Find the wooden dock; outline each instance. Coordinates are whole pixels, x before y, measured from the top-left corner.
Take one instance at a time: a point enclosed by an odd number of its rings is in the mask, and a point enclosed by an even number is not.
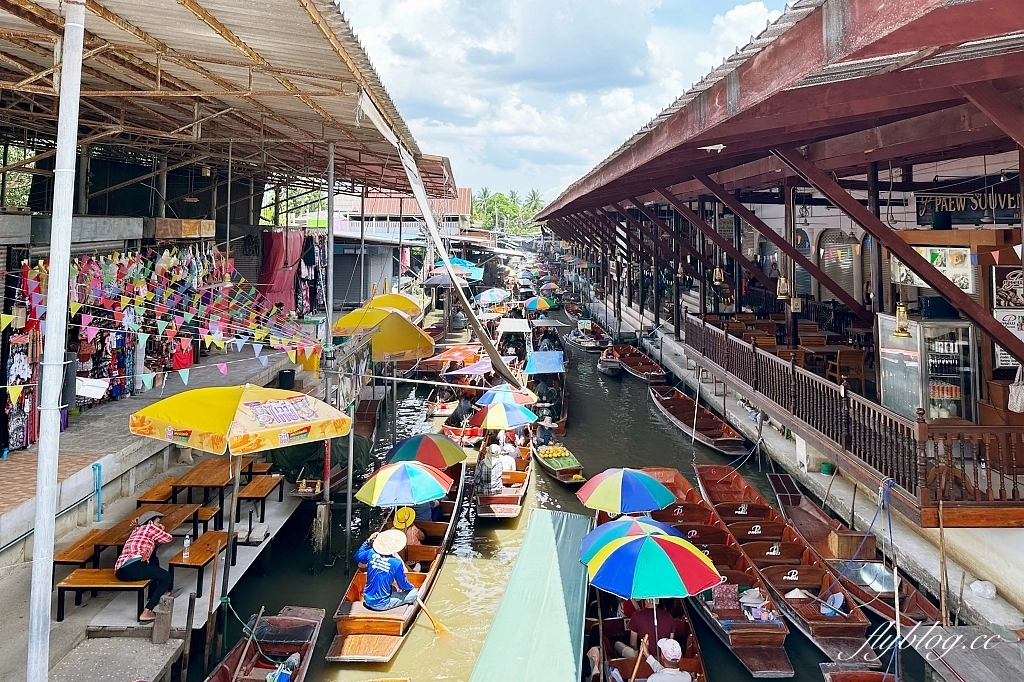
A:
[[[927,627],[922,626],[903,635],[941,679],[947,682],[991,682],[995,680],[1024,680],[1024,643],[1016,640],[1008,641],[988,628],[975,626]],[[1016,637],[1014,633],[1007,630],[1002,635]],[[879,657],[886,661],[886,653]]]

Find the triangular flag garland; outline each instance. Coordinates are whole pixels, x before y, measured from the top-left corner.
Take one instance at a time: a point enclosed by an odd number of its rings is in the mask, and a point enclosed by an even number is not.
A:
[[[268,364],[268,356],[259,356],[258,359],[265,368]]]
[[[222,375],[227,375],[228,373],[228,368],[227,363],[217,363],[216,366]]]
[[[25,385],[13,385],[7,387],[7,392],[10,399],[12,403],[17,403],[21,395]]]
[[[296,363],[296,351],[292,350],[288,350],[287,353],[289,359],[293,364]]]
[[[147,390],[152,389],[155,377],[155,373],[143,373],[140,377],[144,386]]]
[[[179,376],[184,384],[188,385],[189,380],[189,376],[190,370],[186,368],[187,369],[181,369],[177,370]]]
[[[0,314],[0,330],[6,329],[14,320],[14,315]]]
[[[260,343],[253,343],[254,356],[258,358],[260,357],[264,344]]]

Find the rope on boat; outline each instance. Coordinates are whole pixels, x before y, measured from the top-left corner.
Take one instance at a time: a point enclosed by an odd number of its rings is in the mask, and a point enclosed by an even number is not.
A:
[[[879,489],[879,500],[875,512],[869,525],[865,532],[860,544],[852,555],[854,558],[849,559],[843,568],[837,575],[835,579],[824,592],[829,592],[838,584],[842,578],[858,560],[855,557],[859,556],[884,505],[888,509],[889,505],[887,503],[891,488],[894,484],[894,480],[890,477],[886,477],[882,482]],[[851,527],[853,524],[852,515],[853,511],[851,509]],[[889,519],[891,524],[891,511],[889,511]],[[891,525],[890,526],[890,539],[891,537]]]
[[[243,620],[237,613],[231,604],[230,597],[226,596],[222,596],[219,601],[225,605],[230,612],[242,626],[242,635],[245,636],[252,634],[252,642],[255,646],[260,656],[271,663],[278,664],[282,663],[287,659],[276,659],[266,654],[260,646],[258,638],[253,630],[249,627],[248,622]]]

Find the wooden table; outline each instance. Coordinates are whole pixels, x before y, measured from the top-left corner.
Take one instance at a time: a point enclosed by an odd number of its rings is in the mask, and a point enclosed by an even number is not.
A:
[[[178,493],[183,489],[188,491],[188,502],[192,503],[192,488],[203,488],[203,504],[208,503],[210,490],[216,490],[218,494],[219,510],[218,516],[222,521],[224,505],[224,488],[231,483],[233,478],[232,465],[233,460],[231,456],[226,456],[222,458],[213,458],[205,459],[175,481],[172,487],[172,500],[176,501]],[[242,457],[241,472],[246,473],[255,461],[255,457]]]
[[[266,498],[276,489],[278,490],[279,501],[283,501],[283,490],[284,476],[280,474],[274,474],[256,477],[241,490],[235,503],[236,515],[236,523],[241,521],[241,504],[246,501],[260,501],[260,512],[259,523],[265,523]]]
[[[834,355],[843,350],[854,350],[849,345],[843,344],[841,345],[835,344],[829,345],[815,346],[799,345],[798,348],[811,355]]]
[[[106,547],[115,547],[119,549],[123,547],[134,528],[134,521],[142,514],[148,511],[155,511],[160,512],[164,515],[163,522],[165,529],[169,532],[191,519],[193,526],[193,537],[198,536],[198,515],[201,505],[197,504],[147,504],[138,508],[130,515],[94,539],[94,565],[98,566],[99,556]]]

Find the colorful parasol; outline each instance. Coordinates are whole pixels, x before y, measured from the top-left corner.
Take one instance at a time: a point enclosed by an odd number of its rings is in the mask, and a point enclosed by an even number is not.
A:
[[[474,300],[481,304],[488,305],[500,303],[511,298],[511,293],[503,289],[493,288],[480,293],[474,297]]]
[[[541,287],[541,291],[545,292],[549,292],[558,291],[560,287],[556,283],[552,282],[548,282]]]
[[[431,433],[416,435],[398,442],[387,454],[386,459],[389,463],[404,461],[413,461],[423,463],[442,470],[466,459],[467,455],[464,450],[444,435]]]
[[[437,275],[434,275],[423,281],[422,286],[427,288],[432,287],[447,287],[458,286],[463,287],[468,285],[466,280],[457,276],[454,281],[454,286],[451,276],[447,274],[441,274]]]
[[[685,537],[680,531],[670,525],[656,521],[649,516],[641,517],[621,517],[600,525],[593,530],[581,541],[580,556],[580,561],[585,564],[592,560],[596,553],[610,542],[623,537],[630,537],[644,535],[671,535],[677,537]]]
[[[363,308],[375,308],[395,309],[411,317],[418,315],[422,312],[422,307],[413,297],[403,293],[385,293],[372,298],[364,304]]]
[[[532,311],[542,311],[550,309],[552,306],[549,300],[543,297],[535,296],[526,300],[524,304],[524,309]]]
[[[247,385],[242,386],[212,387],[189,390],[153,403],[129,416],[129,428],[132,433],[202,450],[211,453],[241,455],[304,442],[314,442],[347,435],[351,427],[351,420],[346,414],[319,400],[297,392]]]
[[[671,535],[653,535],[643,534],[623,537],[610,541],[598,550],[587,564],[588,576],[592,586],[625,599],[683,598],[697,594],[720,583],[721,577],[710,558],[685,539]]]
[[[400,311],[389,308],[360,308],[349,313],[338,319],[333,325],[332,332],[334,336],[362,336],[369,333],[373,334],[371,345],[373,360],[377,362],[416,360],[430,357],[433,353],[433,340],[420,328],[414,324]]]
[[[402,461],[383,466],[372,475],[355,495],[357,499],[373,506],[390,507],[415,505],[442,498],[447,494],[453,484],[453,480],[441,471],[431,466],[414,461]]]
[[[477,358],[482,352],[480,346],[473,344],[463,344],[450,347],[430,359],[434,361],[447,361],[464,362],[472,358]]]
[[[487,391],[483,395],[476,403],[478,405],[489,405],[500,402],[511,403],[522,405],[529,405],[537,402],[539,398],[537,395],[525,387],[518,390],[513,388],[508,384],[502,384]]]
[[[646,473],[638,470],[625,468],[612,468],[593,477],[579,489],[576,494],[580,501],[589,508],[617,514],[627,514],[662,509],[675,501],[675,494],[653,477]]]
[[[504,430],[517,428],[537,421],[538,416],[530,410],[518,404],[502,402],[497,402],[484,407],[473,415],[469,421],[469,425],[489,430]]]

